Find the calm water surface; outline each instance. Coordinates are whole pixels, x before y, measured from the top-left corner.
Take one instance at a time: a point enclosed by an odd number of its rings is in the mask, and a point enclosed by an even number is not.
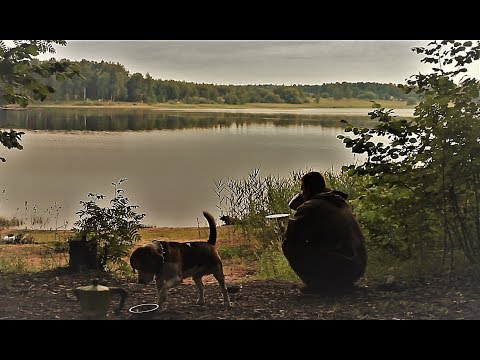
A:
[[[131,201],[140,206],[138,211],[145,213],[144,224],[160,226],[197,226],[197,217],[202,226],[206,224],[200,211],[208,210],[218,218],[220,211],[217,207],[219,203],[214,191],[216,181],[227,178],[241,179],[255,168],[260,168],[260,174],[288,176],[291,172],[310,168],[318,170],[335,169],[356,160],[336,136],[342,132],[339,120],[346,117],[290,114],[255,114],[201,113],[110,110],[82,110],[33,110],[11,113],[0,127],[24,129],[23,143],[23,151],[0,149],[0,155],[7,158],[7,162],[0,165],[0,190],[5,190],[0,198],[0,215],[24,218],[29,225],[34,214],[49,220],[44,228],[55,228],[55,204],[62,207],[58,213],[58,224],[71,228],[78,218],[75,212],[80,209],[79,200],[86,200],[89,191],[113,196],[114,189],[111,183],[125,177],[129,180],[122,185]],[[367,118],[357,116],[350,119],[364,123]]]

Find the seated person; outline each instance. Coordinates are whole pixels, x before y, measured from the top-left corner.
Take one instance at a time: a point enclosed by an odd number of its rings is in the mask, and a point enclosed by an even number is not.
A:
[[[302,177],[301,182],[302,193],[298,195],[288,205],[297,212],[288,223],[282,248],[285,256],[294,271],[306,285],[304,292],[321,292],[326,290],[345,289],[352,288],[354,283],[364,274],[367,261],[367,256],[364,237],[353,213],[351,208],[345,200],[347,195],[339,191],[333,191],[327,188],[323,176],[318,172],[309,172]]]

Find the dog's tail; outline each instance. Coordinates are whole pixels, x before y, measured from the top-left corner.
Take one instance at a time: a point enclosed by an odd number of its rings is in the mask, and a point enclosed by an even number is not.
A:
[[[216,244],[217,234],[216,224],[214,219],[212,215],[209,213],[205,211],[203,211],[203,214],[207,220],[207,221],[209,225],[209,229],[210,231],[208,241],[209,244],[214,245]]]

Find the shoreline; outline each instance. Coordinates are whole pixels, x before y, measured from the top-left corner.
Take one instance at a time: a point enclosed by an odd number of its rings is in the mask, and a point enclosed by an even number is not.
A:
[[[254,103],[234,104],[216,103],[200,104],[177,102],[156,102],[152,103],[99,100],[68,100],[60,101],[48,100],[44,102],[36,101],[30,103],[31,106],[42,107],[76,107],[137,108],[174,109],[243,109],[247,108],[274,109],[307,109],[330,108],[372,108],[373,101],[379,103],[382,107],[389,108],[398,108],[413,109],[416,105],[407,105],[407,101],[395,100],[369,100],[353,98],[338,99],[340,100],[328,99],[322,99],[318,102],[313,102],[296,104],[290,103]]]
[[[204,106],[185,104],[180,104],[177,106],[169,104],[131,104],[114,103],[110,104],[89,105],[73,104],[32,104],[29,109],[40,108],[85,109],[96,109],[147,110],[163,112],[221,113],[271,114],[286,114],[309,115],[337,115],[368,116],[368,113],[374,109],[372,107],[352,106],[322,107],[324,106],[302,106],[291,104],[280,106],[275,106],[275,104],[263,104],[259,106],[256,104],[249,104],[234,106]],[[385,106],[385,108],[392,108],[396,115],[413,117],[414,107],[409,107],[397,106],[391,107]],[[391,104],[395,106],[400,104]]]

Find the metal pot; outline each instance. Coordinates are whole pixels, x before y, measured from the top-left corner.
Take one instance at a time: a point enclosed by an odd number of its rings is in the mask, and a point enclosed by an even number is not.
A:
[[[90,286],[79,287],[74,290],[74,294],[80,302],[82,312],[84,319],[106,319],[109,307],[110,297],[112,294],[116,294],[120,295],[120,300],[118,308],[116,310],[117,313],[122,309],[129,292],[124,289],[119,287],[108,287],[99,285],[99,280],[95,278]]]

